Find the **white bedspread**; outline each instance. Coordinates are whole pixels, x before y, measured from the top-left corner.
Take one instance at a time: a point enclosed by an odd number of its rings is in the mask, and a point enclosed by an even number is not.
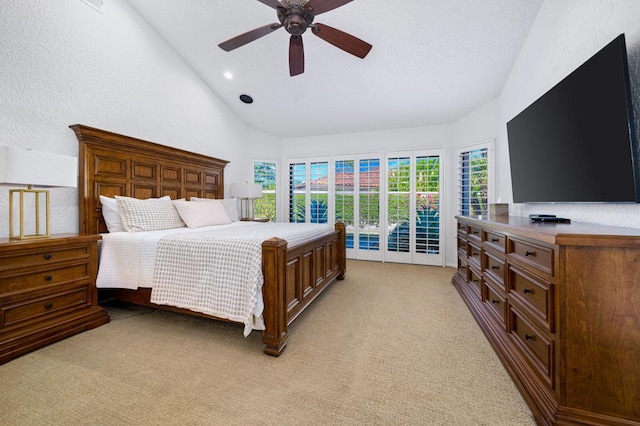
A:
[[[135,289],[142,287],[152,287],[151,302],[176,306],[225,318],[245,324],[245,336],[253,329],[264,329],[262,318],[263,305],[262,294],[261,244],[265,240],[275,236],[286,240],[290,247],[314,237],[327,234],[333,230],[332,225],[273,223],[235,222],[231,224],[195,229],[182,228],[159,231],[132,233],[123,232],[103,235],[97,284],[98,288],[120,288]]]

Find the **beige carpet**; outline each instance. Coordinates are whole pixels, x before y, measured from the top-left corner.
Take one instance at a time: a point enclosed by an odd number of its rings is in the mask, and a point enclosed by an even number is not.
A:
[[[289,346],[279,359],[263,355],[259,332],[244,338],[240,326],[176,314],[137,308],[110,308],[112,322],[26,355],[0,366],[0,422],[4,425],[482,425],[535,425],[531,413],[450,281],[454,269],[355,261],[349,261],[347,279],[334,285],[290,327]]]

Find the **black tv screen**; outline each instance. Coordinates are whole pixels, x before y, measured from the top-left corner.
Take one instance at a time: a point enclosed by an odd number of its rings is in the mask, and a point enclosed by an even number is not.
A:
[[[540,202],[552,203],[571,202],[636,202],[640,200],[636,159],[637,151],[634,135],[625,37],[623,33],[606,46],[536,101],[507,123],[508,141],[513,194],[513,201],[517,203]]]

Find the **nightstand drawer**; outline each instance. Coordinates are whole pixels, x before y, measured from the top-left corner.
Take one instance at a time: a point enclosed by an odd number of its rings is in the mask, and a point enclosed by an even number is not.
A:
[[[91,305],[91,299],[90,284],[85,286],[72,288],[67,290],[59,291],[48,294],[40,294],[33,298],[16,300],[0,306],[0,327],[8,327],[26,321],[33,319],[41,320],[46,316],[60,313],[66,310],[77,310],[83,307],[87,307]]]
[[[90,263],[82,263],[75,265],[67,266],[63,265],[57,268],[44,269],[40,271],[9,275],[7,274],[0,274],[0,295],[22,290],[34,289],[41,286],[88,278],[90,275]]]
[[[88,246],[85,245],[66,249],[54,249],[33,253],[14,255],[5,255],[2,259],[2,263],[0,267],[0,272],[10,270],[22,268],[26,267],[31,268],[41,265],[48,265],[66,261],[89,257]]]

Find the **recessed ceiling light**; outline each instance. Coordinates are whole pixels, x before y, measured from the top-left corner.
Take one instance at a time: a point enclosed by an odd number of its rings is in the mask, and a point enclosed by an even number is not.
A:
[[[249,104],[253,103],[253,99],[251,96],[244,94],[243,94],[239,96],[239,97],[241,101],[247,104]]]
[[[229,80],[233,79],[233,74],[229,72],[225,72],[224,75],[225,78]]]

